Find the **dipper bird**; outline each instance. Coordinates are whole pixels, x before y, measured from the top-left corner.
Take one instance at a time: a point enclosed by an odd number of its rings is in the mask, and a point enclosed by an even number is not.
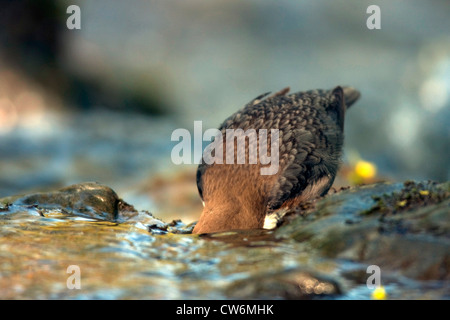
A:
[[[252,142],[249,138],[244,150],[247,163],[230,163],[225,161],[207,162],[203,159],[197,170],[197,186],[204,205],[204,209],[192,233],[207,233],[238,229],[273,228],[286,210],[303,202],[326,194],[333,183],[338,170],[342,153],[344,120],[346,111],[361,95],[355,88],[338,86],[331,90],[313,90],[288,94],[289,87],[270,96],[270,92],[259,96],[250,102],[223,122],[219,129],[222,135],[237,129],[260,131],[264,129],[268,132],[267,141],[279,143],[270,145],[269,150],[271,155],[278,155],[278,168],[274,174],[261,174],[261,169],[268,165],[259,158],[255,163],[247,162],[252,153],[263,151],[261,145],[262,135]],[[232,147],[222,148],[223,159],[219,149],[215,149],[217,159],[224,160],[228,151],[237,151],[233,156],[236,161],[239,147],[234,142]],[[256,143],[257,149],[251,149],[251,143]],[[215,139],[225,142],[225,137],[219,138]]]

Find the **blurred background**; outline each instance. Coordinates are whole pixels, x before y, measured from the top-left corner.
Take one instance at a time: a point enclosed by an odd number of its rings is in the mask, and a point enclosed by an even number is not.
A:
[[[203,130],[217,127],[224,119],[259,94],[290,86],[293,92],[319,88],[330,89],[337,85],[351,85],[362,91],[362,99],[347,112],[344,165],[336,181],[337,185],[352,185],[380,180],[401,181],[408,179],[446,181],[450,175],[450,6],[449,0],[369,1],[329,0],[299,1],[217,0],[213,1],[183,0],[164,1],[132,0],[126,1],[0,0],[0,197],[63,186],[84,181],[98,181],[115,189],[119,195],[139,209],[149,210],[162,219],[180,218],[189,221],[197,219],[202,209],[195,182],[196,165],[174,166],[170,157],[172,147],[171,132],[177,128],[185,128],[193,132],[193,120],[203,120]],[[381,30],[368,30],[366,7],[376,3],[381,9]],[[81,8],[81,30],[69,30],[65,24],[70,15],[65,11],[73,3]]]

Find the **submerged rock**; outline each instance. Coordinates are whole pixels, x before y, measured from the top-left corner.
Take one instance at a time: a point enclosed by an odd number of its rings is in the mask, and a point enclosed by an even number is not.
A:
[[[226,290],[227,295],[232,299],[298,299],[329,298],[342,293],[337,282],[330,277],[311,272],[296,270],[288,271],[262,273],[252,277],[236,281]]]

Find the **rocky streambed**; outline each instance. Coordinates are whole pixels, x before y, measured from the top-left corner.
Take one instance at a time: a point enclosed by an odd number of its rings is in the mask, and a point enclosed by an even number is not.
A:
[[[450,299],[450,183],[420,182],[408,181],[404,183],[381,183],[339,190],[287,214],[279,227],[274,230],[233,231],[213,234],[191,235],[193,224],[187,225],[180,220],[167,223],[147,212],[135,210],[133,206],[126,203],[109,187],[94,183],[78,184],[54,191],[31,194],[0,199],[0,299],[315,299],[371,299],[373,289],[366,285],[371,274],[367,268],[374,265],[379,267],[381,283],[390,299]],[[69,266],[76,266],[79,289],[71,286],[74,274]]]

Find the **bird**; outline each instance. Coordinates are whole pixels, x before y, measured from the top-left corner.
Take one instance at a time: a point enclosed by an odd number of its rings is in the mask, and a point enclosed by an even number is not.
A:
[[[277,139],[278,144],[270,144],[270,154],[278,156],[278,167],[275,173],[263,175],[261,169],[269,166],[260,160],[249,164],[250,155],[256,151],[250,148],[251,138],[245,146],[245,162],[241,163],[222,161],[210,162],[203,157],[197,169],[196,179],[198,191],[204,206],[201,215],[192,232],[196,234],[210,233],[246,229],[272,229],[276,227],[286,210],[307,201],[326,195],[333,183],[341,162],[344,137],[344,120],[347,109],[360,98],[360,92],[353,87],[337,86],[330,90],[318,89],[289,94],[289,87],[272,94],[268,92],[257,97],[226,119],[217,130],[224,136],[218,136],[210,145],[226,142],[226,132],[239,129],[260,131],[264,129],[268,132],[267,137],[268,141]],[[224,160],[228,151],[235,151],[234,160],[238,157],[237,139],[233,139],[233,145],[220,149],[215,149],[215,159]],[[257,136],[257,152],[261,152],[261,136]]]

